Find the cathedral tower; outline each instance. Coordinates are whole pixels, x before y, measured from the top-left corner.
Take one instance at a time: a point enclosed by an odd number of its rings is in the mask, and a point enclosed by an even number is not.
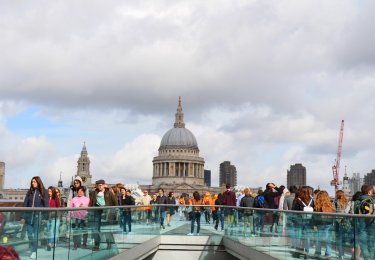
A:
[[[88,153],[84,142],[82,149],[81,154],[77,162],[77,174],[75,177],[79,176],[82,180],[84,185],[86,186],[92,184],[92,176],[90,173],[90,160],[88,156]]]

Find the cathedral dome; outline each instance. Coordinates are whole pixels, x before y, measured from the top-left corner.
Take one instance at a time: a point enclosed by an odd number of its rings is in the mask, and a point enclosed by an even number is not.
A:
[[[197,142],[195,137],[191,131],[185,128],[179,128],[175,127],[166,132],[163,137],[161,141],[160,148],[174,147],[179,148],[177,147],[186,148],[194,148],[198,149],[198,147]]]

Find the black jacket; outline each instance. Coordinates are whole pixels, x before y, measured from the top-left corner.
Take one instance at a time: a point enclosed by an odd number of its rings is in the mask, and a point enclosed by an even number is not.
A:
[[[241,199],[240,203],[240,207],[244,207],[251,208],[255,205],[254,204],[255,199],[249,195],[245,196]],[[242,212],[246,214],[252,214],[253,212],[253,210],[251,209],[242,209]]]
[[[275,209],[277,209],[276,202],[275,204],[275,199],[276,197],[281,195],[283,191],[277,187],[275,187],[276,191],[277,192],[274,192],[270,190],[266,189],[262,195],[264,196],[265,202],[264,208]]]

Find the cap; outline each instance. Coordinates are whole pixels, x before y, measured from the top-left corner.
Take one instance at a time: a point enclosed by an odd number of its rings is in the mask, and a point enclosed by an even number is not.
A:
[[[97,179],[96,184],[105,184],[105,181],[102,179],[98,180]]]

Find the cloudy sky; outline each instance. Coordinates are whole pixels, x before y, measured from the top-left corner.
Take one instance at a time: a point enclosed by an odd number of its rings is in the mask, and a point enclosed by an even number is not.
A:
[[[268,181],[286,185],[286,173],[291,164],[302,163],[307,167],[307,180],[310,185],[332,190],[328,183],[332,178],[331,168],[335,161],[341,120],[345,119],[345,128],[341,174],[346,164],[348,175],[358,171],[363,175],[375,168],[375,141],[373,137],[375,125],[375,36],[373,32],[375,1],[327,1],[223,1],[219,0],[195,1],[154,1],[34,1],[29,3],[14,1],[0,3],[0,161],[6,162],[6,187],[27,187],[32,176],[41,175],[47,184],[56,184],[61,171],[66,185],[76,171],[77,161],[84,140],[92,162],[91,170],[94,179],[104,178],[109,182],[117,182],[150,184],[152,175],[152,158],[156,155],[163,134],[172,127],[179,96],[182,98],[186,127],[195,134],[206,169],[212,170],[213,186],[218,185],[219,163],[228,159],[237,167],[239,184],[262,187]]]

